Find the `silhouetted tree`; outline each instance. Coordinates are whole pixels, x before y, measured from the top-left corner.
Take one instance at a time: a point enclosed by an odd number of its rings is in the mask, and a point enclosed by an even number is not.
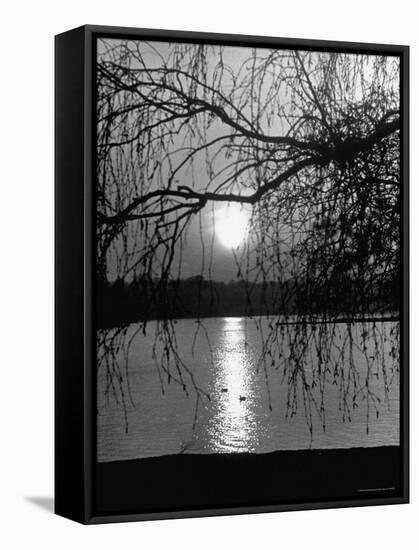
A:
[[[192,382],[199,402],[203,393],[176,352],[176,335],[171,317],[175,281],[182,277],[182,250],[191,220],[217,203],[238,203],[249,210],[249,237],[240,252],[235,254],[238,277],[243,283],[248,303],[247,313],[252,315],[251,290],[255,284],[265,285],[259,297],[265,312],[277,315],[262,343],[261,362],[283,367],[291,390],[301,385],[308,424],[314,409],[324,418],[323,407],[312,390],[330,375],[344,383],[343,409],[348,411],[360,394],[374,402],[366,380],[361,381],[354,365],[347,381],[339,366],[350,351],[333,356],[332,328],[306,329],[321,318],[329,323],[342,317],[369,320],[372,314],[397,313],[400,257],[400,59],[386,56],[149,42],[105,39],[99,41],[97,68],[97,167],[96,171],[98,279],[105,285],[111,280],[136,281],[138,294],[143,297],[143,331],[152,312],[161,311],[158,335],[164,350],[160,368],[185,388]],[[115,398],[123,394],[123,379],[114,355],[125,339],[123,328],[99,332],[98,369],[106,364]],[[291,354],[285,362],[275,342],[283,341],[287,325],[277,311],[287,312],[288,302],[299,304],[298,323],[289,335]],[[199,299],[216,298],[213,285],[201,277],[191,310],[200,315]],[[310,339],[315,339],[319,357],[310,378],[303,367]],[[364,344],[377,327],[366,321],[363,340]],[[352,328],[348,322],[345,345],[353,346]],[[289,411],[296,407],[296,393],[290,393]]]

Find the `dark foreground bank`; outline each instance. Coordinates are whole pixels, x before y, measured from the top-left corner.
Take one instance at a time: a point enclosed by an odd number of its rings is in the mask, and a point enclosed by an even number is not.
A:
[[[104,463],[98,463],[96,470],[96,513],[101,514],[140,512],[158,512],[190,509],[236,507],[251,505],[287,504],[327,500],[362,499],[377,497],[395,497],[400,494],[401,480],[401,447],[385,447],[328,450],[282,451],[264,454],[173,455],[161,457]]]

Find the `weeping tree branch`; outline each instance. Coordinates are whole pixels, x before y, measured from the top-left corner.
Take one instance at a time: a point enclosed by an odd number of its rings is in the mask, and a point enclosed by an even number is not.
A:
[[[167,190],[155,191],[136,199],[127,207],[121,212],[114,216],[108,217],[98,212],[99,219],[101,223],[110,224],[119,224],[131,220],[143,218],[149,215],[142,213],[135,215],[131,214],[139,205],[144,204],[155,198],[181,198],[187,201],[193,200],[198,202],[191,204],[183,204],[151,214],[150,216],[160,216],[172,212],[181,208],[191,208],[192,212],[197,212],[205,206],[208,201],[221,202],[234,202],[242,204],[255,204],[267,193],[276,189],[284,182],[303,169],[312,166],[320,166],[325,162],[317,159],[308,158],[297,163],[273,180],[263,185],[251,195],[240,195],[232,193],[198,192],[186,186],[180,186],[175,190]]]
[[[393,305],[386,297],[397,284],[400,242],[400,158],[399,71],[398,60],[379,56],[243,49],[227,62],[228,48],[185,44],[154,44],[103,40],[97,64],[98,111],[97,116],[97,198],[98,276],[105,284],[112,268],[117,281],[134,280],[144,307],[144,330],[153,312],[165,312],[156,329],[156,346],[162,349],[159,371],[187,387],[186,378],[200,400],[205,396],[178,355],[174,325],[176,294],[171,283],[181,280],[183,247],[190,226],[206,209],[210,213],[217,203],[237,203],[249,209],[249,238],[240,254],[234,253],[238,277],[245,290],[249,316],[252,312],[254,291],[260,288],[259,309],[274,317],[265,333],[260,320],[261,368],[282,368],[289,387],[288,410],[291,417],[297,409],[297,389],[301,387],[307,424],[312,427],[312,416],[319,415],[325,424],[324,392],[328,379],[340,384],[343,418],[350,418],[350,412],[361,396],[374,407],[378,404],[368,385],[371,376],[370,341],[375,341],[378,360],[385,364],[383,338],[394,339],[392,350],[397,350],[398,333],[384,334],[369,325],[355,339],[349,320],[361,312],[367,325],[371,311],[379,309],[379,320]],[[109,374],[109,391],[117,395],[119,375],[112,343],[100,361]],[[335,328],[340,306],[348,325],[340,351],[335,348]],[[289,327],[277,312],[288,311],[289,303],[300,304],[296,324]],[[368,367],[368,378],[363,380],[352,357],[357,344]],[[213,258],[213,242],[207,250],[201,233],[202,259]],[[122,346],[126,328],[119,328],[120,339],[103,339]],[[311,379],[301,365],[313,361]],[[397,353],[392,351],[392,360],[397,371]],[[314,331],[319,314],[324,323]],[[291,350],[288,359],[283,357],[283,348]],[[204,292],[200,282],[198,301]]]

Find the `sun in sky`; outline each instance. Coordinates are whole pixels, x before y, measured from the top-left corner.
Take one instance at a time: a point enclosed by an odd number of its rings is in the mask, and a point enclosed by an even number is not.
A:
[[[215,224],[215,231],[221,243],[228,248],[237,248],[246,238],[248,230],[248,226],[249,216],[238,204],[230,203],[221,209],[218,213]]]

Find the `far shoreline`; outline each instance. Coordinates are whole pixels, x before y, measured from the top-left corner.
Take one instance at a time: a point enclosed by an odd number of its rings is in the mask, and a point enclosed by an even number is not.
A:
[[[140,323],[161,322],[171,322],[175,324],[178,321],[192,321],[198,324],[203,321],[214,319],[242,318],[251,321],[257,319],[269,319],[273,318],[280,319],[289,319],[275,322],[276,326],[318,325],[323,324],[354,324],[359,323],[400,322],[400,314],[389,313],[388,315],[377,314],[355,316],[351,317],[346,314],[338,317],[333,317],[323,313],[319,313],[307,315],[301,315],[299,320],[295,319],[299,315],[282,315],[277,313],[265,314],[256,314],[254,315],[235,313],[221,315],[219,314],[200,316],[202,317],[181,316],[164,318],[164,317],[139,318],[134,320],[130,320],[120,325],[98,326],[96,330],[107,330],[127,328]]]

